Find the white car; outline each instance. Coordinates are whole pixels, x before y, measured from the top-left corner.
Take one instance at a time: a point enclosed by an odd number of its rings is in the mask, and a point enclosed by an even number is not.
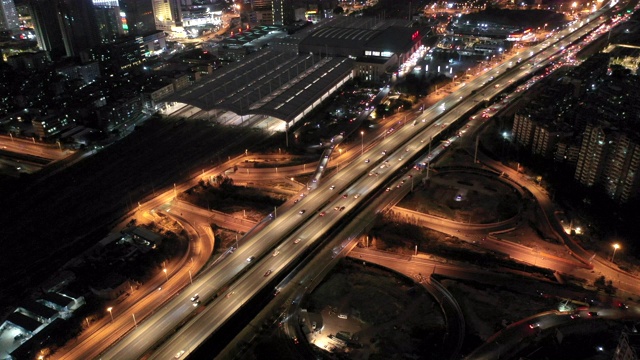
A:
[[[176,354],[174,357],[174,359],[179,359],[185,352],[185,350],[182,350],[177,353]]]

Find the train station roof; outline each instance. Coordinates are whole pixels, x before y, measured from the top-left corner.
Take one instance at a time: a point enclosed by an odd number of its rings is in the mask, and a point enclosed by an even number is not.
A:
[[[220,109],[234,112],[239,115],[256,114],[269,115],[288,122],[292,120],[353,71],[353,60],[346,58],[321,57],[317,55],[301,55],[271,50],[264,50],[252,54],[238,62],[217,70],[210,76],[195,85],[177,92],[167,97],[166,101],[182,102],[206,110]]]

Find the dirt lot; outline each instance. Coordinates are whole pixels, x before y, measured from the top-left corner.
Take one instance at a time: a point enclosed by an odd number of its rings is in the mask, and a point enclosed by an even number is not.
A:
[[[424,186],[418,187],[418,191],[411,193],[399,203],[399,206],[413,210],[461,222],[478,223],[490,223],[502,221],[515,216],[519,209],[520,199],[514,189],[496,179],[475,173],[465,172],[444,172],[434,175]]]
[[[398,359],[410,354],[419,358],[437,358],[445,349],[439,349],[444,331],[444,319],[436,303],[423,288],[412,281],[376,267],[365,266],[350,260],[343,260],[334,271],[311,295],[306,305],[309,312],[321,314],[323,329],[310,335],[311,341],[322,349],[331,349],[335,352],[348,352],[351,359]],[[341,349],[340,342],[331,340],[329,335],[336,335],[341,331],[347,332],[351,337],[353,346],[348,346]],[[341,314],[346,315],[347,319],[338,318]]]
[[[246,210],[246,217],[251,220],[255,221],[259,221],[272,212],[274,207],[282,204],[288,198],[282,194],[241,186],[235,186],[231,185],[221,187],[209,185],[203,183],[190,189],[183,193],[179,194],[179,198],[202,208],[216,210],[227,213],[232,214]]]

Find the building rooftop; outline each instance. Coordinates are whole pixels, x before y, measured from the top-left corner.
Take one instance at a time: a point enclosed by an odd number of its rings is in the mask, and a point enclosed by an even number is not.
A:
[[[42,295],[41,299],[52,303],[63,308],[69,306],[75,301],[71,299],[54,292],[47,292]]]
[[[34,301],[28,301],[19,307],[29,312],[41,317],[45,319],[50,319],[54,317],[58,312],[53,309],[42,304],[38,303]]]
[[[282,120],[289,121],[293,119],[352,71],[354,61],[344,58],[322,58],[312,55],[296,55],[289,53],[270,50],[252,53],[241,62],[234,63],[217,71],[210,77],[196,85],[170,95],[166,100],[180,102],[196,106],[203,110],[220,109],[228,110],[240,115],[257,114],[269,115]]]
[[[13,312],[7,317],[7,321],[17,326],[30,333],[35,331],[43,324],[40,322],[30,317],[19,312]]]

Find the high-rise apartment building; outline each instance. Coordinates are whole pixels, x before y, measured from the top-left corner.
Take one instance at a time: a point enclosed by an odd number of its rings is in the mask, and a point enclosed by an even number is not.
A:
[[[16,30],[20,28],[20,23],[18,18],[18,14],[15,5],[14,0],[0,0],[0,30]]]
[[[532,154],[539,155],[543,157],[550,157],[553,153],[556,145],[561,136],[561,132],[554,130],[553,125],[540,124],[536,124],[533,137],[531,146],[531,150]]]
[[[574,178],[587,187],[601,184],[608,197],[620,203],[625,203],[639,194],[640,186],[640,142],[629,134],[608,128],[604,125],[589,123],[586,128],[583,137]]]
[[[512,129],[512,133],[516,142],[521,145],[525,146],[529,146],[532,142],[534,131],[534,123],[529,114],[523,114],[517,113],[514,117],[514,123]]]
[[[606,149],[608,141],[605,129],[600,125],[589,123],[584,132],[574,178],[583,185],[589,187],[595,186],[601,175],[606,157]]]
[[[640,145],[637,141],[633,141],[626,133],[614,133],[613,141],[610,144],[608,154],[603,173],[603,183],[604,189],[608,196],[613,199],[623,203],[628,201],[638,193],[640,178]]]

